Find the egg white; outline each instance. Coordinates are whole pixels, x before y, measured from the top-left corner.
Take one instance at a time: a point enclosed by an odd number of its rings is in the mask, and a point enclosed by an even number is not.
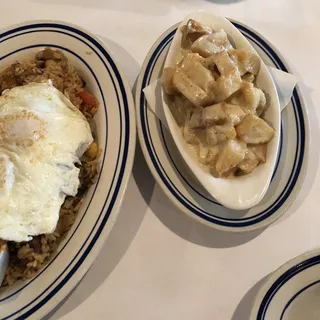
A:
[[[7,90],[0,97],[0,239],[19,242],[32,240],[32,236],[51,233],[55,230],[59,217],[60,208],[66,196],[75,196],[79,186],[79,170],[75,165],[81,157],[93,140],[89,124],[80,111],[59,91],[49,83],[34,83]]]

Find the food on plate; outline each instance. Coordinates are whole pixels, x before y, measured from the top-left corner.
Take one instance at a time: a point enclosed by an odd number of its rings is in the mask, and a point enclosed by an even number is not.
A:
[[[263,115],[268,106],[266,95],[261,89],[256,86],[256,78],[260,69],[260,59],[255,53],[239,48],[234,48],[224,30],[214,30],[190,18],[186,25],[180,27],[181,37],[181,50],[178,56],[176,65],[165,68],[162,77],[162,86],[169,99],[169,106],[186,142],[195,153],[200,164],[214,176],[221,178],[230,178],[251,173],[262,163],[267,162],[267,145],[273,139],[275,132],[271,125],[263,119]]]
[[[50,259],[63,236],[72,226],[86,191],[94,182],[97,171],[97,159],[99,155],[99,148],[93,137],[89,122],[99,108],[98,100],[85,89],[85,84],[78,73],[61,51],[46,48],[36,54],[31,61],[16,62],[5,69],[0,75],[0,163],[2,175],[0,186],[0,239],[7,241],[9,253],[9,263],[2,286],[12,285],[16,280],[32,278]]]

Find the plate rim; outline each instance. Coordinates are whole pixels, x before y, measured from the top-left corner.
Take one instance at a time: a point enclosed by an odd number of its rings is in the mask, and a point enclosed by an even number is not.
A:
[[[299,266],[303,262],[316,257],[320,257],[320,248],[305,252],[289,260],[272,272],[269,275],[256,295],[250,311],[250,315],[249,320],[262,320],[263,318],[258,317],[259,309],[262,303],[264,298],[268,291],[277,280],[284,274],[294,268]],[[320,265],[320,261],[316,264]]]
[[[46,298],[48,294],[39,301],[32,302],[35,304],[25,311],[17,314],[11,314],[2,319],[25,319],[32,316],[32,319],[40,319],[56,308],[72,291],[89,270],[105,242],[113,227],[121,208],[125,193],[127,189],[133,166],[136,146],[136,127],[135,106],[131,88],[128,80],[120,65],[108,45],[92,32],[76,24],[70,23],[66,21],[54,19],[32,19],[13,24],[0,29],[0,34],[22,27],[26,27],[30,25],[50,24],[70,27],[87,35],[104,49],[110,58],[115,68],[111,70],[119,74],[119,80],[118,85],[122,84],[124,95],[127,101],[128,117],[123,116],[123,123],[128,122],[128,139],[124,138],[124,144],[127,144],[127,149],[123,148],[122,159],[126,156],[123,173],[117,194],[114,200],[114,204],[108,217],[103,225],[103,218],[107,214],[109,206],[102,209],[101,221],[98,226],[103,226],[101,232],[90,250],[81,263],[74,271],[70,277],[54,295],[54,299],[49,299],[42,304],[42,300]],[[75,262],[77,263],[80,260],[84,253],[83,252]],[[97,235],[97,229],[92,236]],[[29,311],[34,309],[30,315]],[[115,189],[112,194],[115,195]],[[123,110],[127,107],[124,105]],[[54,287],[51,292],[55,291]],[[26,305],[23,309],[28,308]],[[117,79],[115,75],[113,78]]]
[[[239,233],[251,231],[267,227],[268,226],[280,218],[288,209],[294,201],[295,197],[300,191],[305,181],[308,163],[309,161],[310,132],[309,127],[309,116],[305,101],[299,85],[298,83],[295,88],[301,102],[305,129],[304,157],[297,182],[294,189],[281,207],[281,212],[276,212],[265,219],[248,226],[235,227],[233,226],[224,226],[206,220],[193,213],[187,208],[173,197],[172,193],[164,184],[161,178],[155,168],[150,157],[144,141],[144,135],[142,129],[140,115],[140,101],[142,90],[142,84],[146,69],[152,55],[158,47],[161,42],[173,31],[180,25],[180,21],[169,28],[158,37],[151,47],[146,56],[141,67],[139,75],[137,80],[134,94],[135,98],[136,116],[138,136],[143,153],[149,168],[158,184],[173,204],[180,210],[193,219],[212,228],[222,231],[226,231]],[[245,24],[234,19],[228,19],[232,22],[243,26],[266,42],[277,55],[290,73],[291,70],[283,56],[279,52],[272,43],[271,43],[257,31]]]

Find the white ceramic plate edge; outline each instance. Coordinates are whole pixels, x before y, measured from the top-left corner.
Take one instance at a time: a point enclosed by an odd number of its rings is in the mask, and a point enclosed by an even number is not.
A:
[[[108,236],[115,222],[121,208],[122,203],[128,184],[132,169],[136,144],[136,122],[134,108],[134,102],[131,89],[128,81],[122,69],[116,61],[114,55],[108,47],[99,37],[87,30],[77,25],[65,21],[48,19],[49,20],[29,20],[16,24],[11,25],[0,30],[0,33],[13,29],[32,24],[47,23],[61,24],[69,26],[79,30],[89,35],[98,42],[101,46],[105,48],[115,65],[118,71],[126,93],[128,102],[130,122],[130,129],[128,145],[128,151],[126,165],[124,171],[121,185],[119,189],[118,195],[114,204],[113,209],[99,237],[90,251],[86,258],[68,281],[55,296],[35,311],[32,315],[32,319],[41,319],[59,305],[74,288],[89,270]]]
[[[294,267],[298,265],[302,262],[316,256],[320,255],[320,249],[314,249],[316,250],[309,251],[298,256],[288,261],[281,266],[270,274],[267,279],[264,283],[254,299],[253,306],[251,311],[249,320],[257,320],[257,314],[260,306],[264,297],[270,288],[277,279],[283,274],[287,271]]]

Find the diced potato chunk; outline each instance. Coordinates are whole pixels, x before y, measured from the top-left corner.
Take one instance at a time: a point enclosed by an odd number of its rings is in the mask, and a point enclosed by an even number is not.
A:
[[[196,134],[195,131],[190,128],[189,125],[186,124],[182,129],[182,133],[186,142],[192,145],[198,145],[200,143],[199,139]]]
[[[219,103],[214,105],[203,108],[203,114],[202,112],[203,121],[206,126],[208,126],[216,124],[221,124],[227,121],[228,123],[232,125],[236,125],[240,123],[244,118],[246,114],[245,113],[240,106],[223,103]]]
[[[218,142],[223,142],[227,140],[228,139],[235,139],[237,134],[235,129],[233,126],[229,125],[217,125],[213,127],[216,132],[216,134]]]
[[[249,51],[242,49],[234,49],[229,51],[230,56],[233,58],[237,65],[241,74],[242,75],[248,72],[257,75],[260,69],[260,58],[255,54]]]
[[[204,67],[208,69],[212,72],[213,72],[216,70],[214,69],[215,65],[215,59],[213,54],[212,56],[211,56],[207,58],[202,58],[201,62]],[[197,55],[199,56],[198,53]]]
[[[188,52],[190,53],[184,53],[184,57],[182,61],[180,62],[179,66],[183,68],[184,65],[188,64],[199,63],[205,67],[207,66],[207,59],[203,58],[203,57],[196,53],[192,53]]]
[[[260,144],[269,142],[273,138],[274,134],[274,129],[269,126],[264,120],[254,115],[250,114],[245,117],[245,118],[236,128],[237,133],[246,143],[251,144]]]
[[[187,27],[187,33],[198,33],[202,35],[209,34],[213,33],[212,32],[212,30],[210,27],[202,25],[201,23],[193,19],[189,19],[186,25]]]
[[[250,73],[247,73],[245,74],[241,77],[242,81],[246,82],[253,83],[255,79],[255,76],[254,75]]]
[[[265,95],[263,91],[259,89],[257,90],[259,90],[260,100],[258,106],[256,110],[257,115],[259,116],[265,111],[267,104],[266,96]]]
[[[223,103],[221,103],[213,105],[203,108],[203,120],[204,122],[207,126],[217,124],[223,123],[226,119],[226,114]]]
[[[231,140],[227,140],[219,153],[215,168],[218,175],[221,175],[227,172],[231,169],[236,167],[244,158],[246,153],[246,144],[239,140],[233,139]]]
[[[177,68],[175,74],[174,72],[173,80],[173,84],[181,94],[182,94],[193,104],[198,107],[203,106],[209,105],[213,100],[213,98],[208,96],[209,95],[205,92],[190,79],[189,79],[183,71],[179,68]]]
[[[190,79],[198,86],[208,94],[213,96],[213,91],[215,83],[215,80],[211,72],[203,66],[200,62],[196,60],[195,54],[189,54],[183,62],[182,61],[181,67],[182,71],[186,74],[186,76]]]
[[[161,79],[164,90],[167,94],[172,95],[175,93],[176,93],[176,89],[173,84],[173,77],[175,73],[176,69],[177,68],[168,67],[163,70],[162,78]]]
[[[202,115],[202,109],[200,108],[196,108],[191,115],[189,125],[191,129],[195,129],[202,128],[204,127],[204,123]]]
[[[249,149],[247,149],[245,157],[238,165],[238,167],[243,174],[248,174],[250,173],[258,166],[259,162],[259,161],[255,154]]]
[[[256,145],[248,145],[248,149],[253,152],[259,161],[264,163],[266,162],[267,150],[267,144],[258,144]]]
[[[172,113],[172,114],[176,121],[179,126],[180,127],[184,125],[188,116],[189,118],[192,111],[193,111],[194,107],[189,100],[188,100],[182,95],[175,95],[174,94],[172,103],[169,103],[169,107]]]
[[[205,146],[201,146],[201,144],[199,148],[199,153],[198,155],[200,163],[205,164],[207,163],[207,159],[209,152],[209,147]]]
[[[240,89],[242,81],[240,75],[238,71],[237,71],[227,75],[228,76],[223,75],[218,78],[216,82],[216,93],[217,95],[215,101],[217,102],[221,102],[225,100],[229,97],[234,93]]]
[[[223,75],[228,76],[228,75],[233,73],[238,72],[238,69],[234,62],[231,60],[227,52],[222,52],[224,53],[218,54],[213,56],[214,61],[221,75]]]
[[[187,23],[186,25],[185,25],[180,29],[182,33],[182,47],[187,48],[189,48],[192,43],[201,36],[203,35],[210,34],[212,33],[212,29],[206,26],[204,26],[200,23],[199,22],[192,19],[190,19]]]
[[[204,57],[208,57],[214,54],[220,53],[226,51],[232,47],[227,37],[227,34],[222,30],[211,34],[202,36],[195,41],[192,45],[191,47],[191,51],[199,54]]]
[[[219,153],[220,147],[217,145],[212,147],[207,147],[201,146],[199,152],[199,158],[201,163],[207,165],[212,165],[214,164]]]
[[[258,88],[254,87],[255,86],[251,83],[245,82],[247,83],[243,83],[241,90],[241,91],[243,95],[244,106],[250,110],[251,112],[255,112],[260,104],[260,102],[264,109],[266,102],[265,96],[262,90]]]
[[[208,145],[211,146],[215,146],[218,142],[217,132],[216,131],[214,127],[210,127],[206,129],[206,131],[207,137],[206,135]]]
[[[264,93],[261,89],[254,87],[253,83],[246,82],[242,82],[241,87],[241,89],[232,95],[227,101],[232,104],[238,105],[245,108],[250,112],[248,113],[255,113],[256,111],[257,115],[260,115],[265,110],[266,106],[266,98]]]
[[[232,125],[237,125],[242,122],[242,121],[246,115],[245,113],[240,106],[236,105],[228,104],[224,103],[224,108],[228,122]]]

